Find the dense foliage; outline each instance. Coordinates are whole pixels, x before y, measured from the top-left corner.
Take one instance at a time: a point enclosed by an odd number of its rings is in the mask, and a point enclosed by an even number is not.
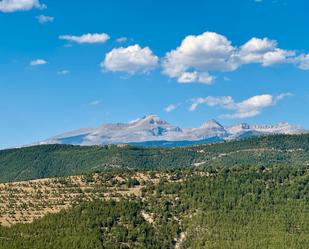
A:
[[[193,175],[194,169],[173,170],[173,176],[180,180],[175,182],[161,181],[157,184],[148,184],[144,188],[142,197],[122,198],[116,201],[96,201],[80,205],[55,215],[50,215],[29,225],[16,225],[10,228],[0,228],[0,249],[45,249],[128,248],[209,248],[250,249],[254,248],[287,249],[307,249],[309,242],[309,166],[274,166],[269,167],[259,166],[224,168],[212,168]],[[147,219],[143,213],[147,213],[153,220]]]
[[[110,146],[93,146],[85,147],[65,145],[43,145],[17,149],[13,149],[0,151],[0,182],[24,180],[57,176],[65,176],[104,170],[114,168],[159,169],[191,167],[191,166],[204,164],[208,166],[224,166],[229,167],[237,165],[247,166],[256,164],[265,166],[278,164],[282,165],[300,165],[309,163],[309,135],[289,136],[280,135],[246,139],[247,140],[218,143],[211,145],[201,145],[189,147],[160,148],[152,147],[118,146],[114,145]]]

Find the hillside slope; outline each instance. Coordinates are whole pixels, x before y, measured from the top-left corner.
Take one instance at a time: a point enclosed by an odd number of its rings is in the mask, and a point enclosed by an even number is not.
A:
[[[246,167],[235,167],[231,169],[213,169],[210,174],[203,173],[191,174],[197,170],[180,170],[174,171],[172,177],[162,178],[154,184],[148,180],[141,186],[140,195],[124,196],[118,195],[117,199],[111,198],[102,199],[99,193],[106,193],[106,187],[109,182],[108,177],[94,182],[92,187],[88,193],[79,198],[82,203],[76,203],[75,207],[64,210],[57,214],[48,215],[29,224],[19,224],[8,227],[0,227],[0,249],[86,249],[90,248],[99,249],[155,249],[159,248],[176,249],[194,248],[199,249],[213,249],[218,248],[241,249],[263,248],[278,249],[307,249],[309,241],[309,204],[308,200],[309,186],[309,166],[288,166],[260,167],[256,166]],[[23,208],[26,214],[31,213],[33,209],[39,211],[48,206],[58,205],[58,203],[46,203],[31,199],[32,206],[19,205],[18,208]],[[63,185],[58,185],[59,192],[66,186],[63,196],[75,193],[76,188],[69,188],[68,182]],[[41,196],[53,196],[54,192],[42,187]],[[7,207],[9,215],[15,213],[17,208],[13,203]],[[10,196],[21,195],[24,193],[16,190]],[[89,200],[90,195],[99,196],[99,199]],[[115,174],[114,179],[119,179],[120,175]],[[11,189],[9,185],[5,189]],[[15,183],[12,188],[16,188]]]
[[[305,135],[280,135],[251,138],[239,141],[226,142],[209,145],[200,145],[188,147],[163,148],[151,147],[121,146],[114,145],[106,146],[89,146],[85,147],[66,145],[43,145],[17,149],[13,149],[0,151],[0,182],[18,181],[59,176],[66,176],[115,168],[148,169],[158,169],[179,168],[197,166],[220,166],[231,167],[237,165],[273,165],[277,164],[284,165],[300,165],[309,164],[309,134]]]

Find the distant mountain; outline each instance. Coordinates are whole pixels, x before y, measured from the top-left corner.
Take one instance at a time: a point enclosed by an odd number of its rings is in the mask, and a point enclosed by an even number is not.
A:
[[[65,133],[40,142],[38,144],[62,144],[85,145],[123,144],[131,144],[147,146],[181,146],[197,144],[204,144],[229,140],[236,140],[249,137],[256,136],[276,134],[299,134],[308,132],[304,128],[286,123],[280,123],[276,125],[250,125],[245,123],[229,126],[224,126],[215,120],[210,120],[198,128],[182,128],[173,125],[162,119],[156,115],[152,114],[127,123],[105,124],[96,128],[82,129]]]

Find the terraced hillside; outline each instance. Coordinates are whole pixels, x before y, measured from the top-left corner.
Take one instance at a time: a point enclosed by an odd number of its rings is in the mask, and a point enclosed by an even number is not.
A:
[[[148,184],[158,184],[160,180],[163,181],[175,182],[178,178],[176,178],[176,174],[171,172],[145,172],[123,171],[121,172],[97,173],[77,176],[43,179],[19,182],[0,184],[0,225],[9,226],[18,223],[30,223],[34,220],[45,216],[50,213],[57,213],[62,210],[77,205],[82,202],[88,202],[96,200],[118,200],[122,197],[131,195],[136,196],[141,196],[141,189]],[[194,174],[204,174],[198,171]]]
[[[309,166],[278,166],[268,167],[260,166],[240,167],[213,169],[211,171],[181,170],[166,172],[131,172],[84,176],[20,183],[6,184],[4,190],[19,202],[32,203],[33,207],[24,206],[24,211],[21,211],[22,207],[13,203],[2,209],[2,217],[10,217],[6,222],[30,222],[33,218],[44,217],[27,224],[16,224],[9,227],[0,226],[0,249],[23,249],[89,249],[143,248],[154,249],[160,248],[181,249],[189,248],[204,249],[226,248],[237,249],[267,248],[274,249],[307,249],[309,241]],[[40,186],[42,201],[28,193]],[[58,213],[43,216],[48,212],[42,207],[46,206]],[[24,218],[19,220],[21,212]],[[20,213],[17,217],[9,216]],[[71,186],[78,183],[78,187]],[[101,187],[104,191],[98,191]],[[77,199],[72,196],[78,195]]]

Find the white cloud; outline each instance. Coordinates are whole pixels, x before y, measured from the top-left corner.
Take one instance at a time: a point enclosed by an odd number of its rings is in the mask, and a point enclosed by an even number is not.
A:
[[[164,59],[163,64],[163,73],[170,77],[177,78],[179,82],[183,73],[192,73],[192,68],[194,72],[200,73],[200,72],[204,73],[212,70],[227,71],[231,71],[234,67],[230,61],[230,59],[233,54],[235,49],[227,39],[223,36],[216,33],[210,32],[206,32],[202,34],[197,36],[190,35],[186,37],[178,48],[167,53]]]
[[[179,107],[179,104],[172,104],[168,105],[168,106],[164,108],[164,111],[168,113],[173,111]]]
[[[293,61],[293,56],[295,56],[295,52],[294,51],[290,51],[276,48],[274,51],[270,51],[264,54],[266,55],[263,56],[262,65],[265,66],[270,66],[274,64],[287,63],[289,63]]]
[[[248,41],[248,42],[241,46],[238,52],[235,56],[238,61],[239,66],[243,64],[258,63],[262,64],[264,66],[269,66],[275,64],[283,63],[288,62],[288,58],[294,56],[296,52],[281,49],[277,48],[277,42],[274,40],[270,40],[267,38],[260,39],[254,37]]]
[[[119,37],[121,38],[117,38],[116,40],[118,43],[122,43],[127,41],[129,39],[126,37]]]
[[[286,97],[293,96],[293,94],[291,93],[280,93],[282,94],[277,95],[275,99],[275,103],[276,103],[281,100],[285,98]]]
[[[278,101],[283,99],[288,96],[293,95],[290,93],[282,93],[281,95],[275,96],[268,94],[254,96],[240,102],[235,102],[231,96],[217,97],[209,96],[205,98],[201,98],[191,99],[192,103],[188,111],[192,111],[196,110],[199,105],[205,104],[211,107],[218,106],[224,109],[234,111],[234,112],[229,114],[225,114],[221,116],[222,118],[233,119],[239,119],[257,116],[266,108],[276,105]]]
[[[106,70],[116,72],[126,72],[132,74],[139,72],[147,72],[153,69],[157,66],[158,62],[158,57],[154,55],[149,47],[141,48],[138,44],[126,47],[116,48],[107,53],[104,60],[101,64],[101,67]]]
[[[192,72],[184,72],[179,76],[178,81],[180,83],[192,83],[194,82],[206,84],[211,84],[215,79],[215,77],[210,75],[206,72],[202,73],[200,73],[196,71]]]
[[[238,103],[235,103],[229,107],[231,109],[237,111],[235,112],[236,113],[223,115],[223,117],[232,119],[237,118],[241,119],[244,118],[253,117],[259,115],[263,109],[274,105],[275,103],[273,96],[268,94],[264,94],[266,95],[257,95]]]
[[[34,8],[37,8],[42,9],[46,8],[46,5],[42,4],[40,4],[39,0],[4,0],[0,1],[0,12],[10,12],[23,11],[30,10]]]
[[[255,37],[251,39],[243,45],[241,46],[240,50],[246,53],[258,53],[262,54],[271,50],[275,49],[277,46],[277,42],[273,40],[270,40],[267,38],[260,39]]]
[[[88,104],[94,106],[101,104],[103,102],[100,100],[96,100],[92,101]]]
[[[80,36],[64,35],[59,36],[59,39],[64,40],[70,41],[71,42],[75,42],[81,44],[86,43],[90,44],[97,43],[105,43],[108,39],[109,41],[110,37],[109,35],[105,33],[100,33],[102,34],[96,33],[92,34],[88,33]]]
[[[218,105],[226,108],[234,103],[234,101],[231,96],[217,97],[209,96],[205,98],[196,98],[191,100],[192,102],[191,107],[190,105],[189,111],[195,111],[199,105],[205,104],[212,107],[212,106],[216,106]]]
[[[243,45],[239,47],[233,46],[231,41],[228,40],[225,36],[212,32],[206,32],[198,36],[191,35],[186,37],[182,42],[180,46],[166,54],[163,60],[163,73],[169,77],[176,78],[178,82],[183,83],[195,82],[202,83],[212,83],[215,78],[208,73],[214,71],[224,72],[229,71],[233,71],[245,64],[258,63],[265,67],[275,64],[292,62],[292,57],[295,56],[295,52],[281,49],[277,47],[277,42],[266,38],[260,39],[255,37],[251,39]],[[206,76],[205,80],[201,79],[200,75]]]
[[[43,59],[37,59],[30,62],[31,67],[32,66],[44,65],[47,64],[47,61]]]
[[[60,70],[62,71],[58,71],[57,74],[60,75],[66,75],[70,74],[70,71],[68,70]]]
[[[54,21],[54,17],[50,16],[42,15],[40,15],[36,17],[38,21],[40,24],[44,24],[49,22],[53,22]]]
[[[295,61],[298,66],[299,69],[304,70],[309,70],[309,54],[302,54],[296,58]]]

